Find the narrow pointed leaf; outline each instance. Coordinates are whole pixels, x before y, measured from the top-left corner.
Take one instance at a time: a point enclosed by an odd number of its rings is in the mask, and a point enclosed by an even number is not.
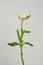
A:
[[[25,18],[26,19],[27,19],[31,16],[30,15]]]
[[[17,29],[17,34],[19,42],[21,41],[21,38],[18,30]]]
[[[24,30],[22,33],[22,39],[24,35],[24,33],[30,33],[30,31]]]
[[[7,44],[10,46],[16,46],[20,44],[16,42],[12,42]]]
[[[23,29],[21,38],[23,38],[25,32],[26,33],[30,33],[30,31],[24,30]]]
[[[30,33],[30,31],[24,30],[23,33]]]
[[[34,45],[28,42],[23,43],[25,44],[29,44],[28,45],[32,46]]]

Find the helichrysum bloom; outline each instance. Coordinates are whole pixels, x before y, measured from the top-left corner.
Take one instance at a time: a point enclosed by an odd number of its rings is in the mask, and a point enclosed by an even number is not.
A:
[[[24,20],[29,18],[31,16],[26,14],[26,13],[20,13],[18,16],[19,19]]]

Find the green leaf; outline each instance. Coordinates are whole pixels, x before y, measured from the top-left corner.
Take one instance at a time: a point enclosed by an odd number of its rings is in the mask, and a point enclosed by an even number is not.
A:
[[[30,33],[30,31],[24,30],[22,32],[22,36],[21,36],[23,39],[24,33]]]
[[[19,42],[21,42],[21,38],[18,30],[17,29],[17,34]]]
[[[24,30],[23,33],[30,33],[30,31]]]
[[[28,45],[32,46],[34,45],[28,42],[23,43],[25,44],[29,44]]]
[[[26,19],[27,19],[31,16],[30,15],[25,18]]]
[[[16,42],[12,42],[7,44],[10,46],[15,46],[20,45]]]

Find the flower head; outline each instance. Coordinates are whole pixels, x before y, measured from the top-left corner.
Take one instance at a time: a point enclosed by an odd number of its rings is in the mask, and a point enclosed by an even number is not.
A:
[[[28,18],[31,16],[26,14],[26,13],[20,13],[18,16],[19,19],[24,20],[28,19]]]

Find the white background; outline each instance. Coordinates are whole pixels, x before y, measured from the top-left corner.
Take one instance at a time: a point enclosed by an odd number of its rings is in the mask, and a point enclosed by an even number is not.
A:
[[[25,12],[31,15],[31,16],[28,20],[24,21],[23,27],[25,28],[23,29],[27,29],[31,30],[31,33],[26,35],[25,33],[24,40],[27,41],[31,42],[31,43],[35,46],[31,47],[27,45],[24,45],[23,49],[24,57],[25,65],[43,65],[43,0],[0,0],[0,65],[21,65],[20,52],[20,51],[19,47],[12,47],[8,46],[8,42],[18,41],[17,37],[16,30],[20,28],[20,21],[17,16],[18,16],[18,13],[23,12]]]

